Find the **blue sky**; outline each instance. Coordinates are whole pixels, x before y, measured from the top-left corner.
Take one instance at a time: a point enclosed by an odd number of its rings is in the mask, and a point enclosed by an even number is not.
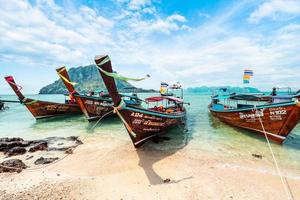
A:
[[[92,64],[94,56],[98,54],[110,54],[115,70],[122,75],[137,77],[142,77],[146,74],[151,74],[151,78],[145,81],[134,84],[140,87],[149,88],[158,88],[161,80],[171,83],[179,81],[186,87],[192,87],[205,85],[212,86],[229,85],[242,86],[242,74],[244,69],[248,68],[254,70],[254,77],[249,85],[263,89],[269,89],[274,86],[290,86],[296,89],[300,88],[299,80],[300,76],[300,0],[242,0],[238,1],[220,0],[195,1],[177,0],[110,0],[88,1],[80,0],[76,1],[32,0],[28,1],[20,0],[12,0],[8,1],[0,0],[0,76],[13,75],[18,83],[23,86],[25,93],[37,93],[41,87],[58,79],[54,69],[62,65],[70,67]],[[0,82],[0,94],[12,93],[3,78]]]

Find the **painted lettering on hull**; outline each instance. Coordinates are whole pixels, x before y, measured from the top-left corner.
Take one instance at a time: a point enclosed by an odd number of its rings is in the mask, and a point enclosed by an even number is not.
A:
[[[284,119],[287,114],[287,110],[285,108],[279,107],[277,108],[270,109],[270,120],[275,121],[279,121]]]
[[[286,109],[282,107],[278,107],[276,108],[272,108],[268,109],[269,113],[269,119],[273,121],[279,121],[284,119],[287,114],[288,114]],[[239,115],[240,119],[244,120],[247,122],[256,122],[259,118],[259,117],[263,118],[265,116],[264,111],[265,110],[258,110],[254,112],[256,113],[245,113],[247,114],[240,112]]]
[[[60,105],[47,105],[46,108],[47,111],[55,111],[62,112],[68,110],[69,107],[68,106]]]
[[[93,105],[106,107],[113,106],[113,104],[112,103],[103,101],[103,102],[88,100],[86,100],[85,103],[87,105]]]
[[[133,112],[132,112],[130,116],[133,118],[132,123],[132,124],[136,125],[153,126],[158,126],[160,127],[165,125],[165,123],[160,121],[162,121],[162,118],[149,116],[150,115],[144,115],[143,113]]]
[[[150,132],[154,133],[155,132],[159,132],[163,130],[165,128],[163,127],[168,127],[179,123],[177,119],[166,119],[159,117],[149,115],[141,113],[136,112],[132,112],[130,115],[132,123],[135,129],[140,129],[145,132]]]
[[[257,111],[254,112],[256,113],[246,113],[246,114],[241,112],[239,113],[240,119],[247,119],[245,120],[249,119],[253,119],[261,117],[265,116],[264,115],[263,109],[262,111],[257,110]]]
[[[148,120],[144,121],[143,125],[148,126],[160,126],[161,127],[165,125],[165,123],[152,121],[151,120]]]

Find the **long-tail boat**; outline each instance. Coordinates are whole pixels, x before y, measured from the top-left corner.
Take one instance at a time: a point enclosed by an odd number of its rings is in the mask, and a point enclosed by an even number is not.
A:
[[[8,76],[4,78],[11,87],[18,97],[20,101],[20,103],[24,104],[31,113],[35,118],[36,119],[40,119],[54,117],[65,115],[81,114],[82,113],[79,107],[76,103],[77,102],[59,103],[36,100],[37,99],[26,98],[21,92],[22,87],[16,84],[14,79],[12,76]]]
[[[267,135],[268,139],[281,144],[287,137],[300,120],[300,110],[299,95],[291,95],[287,96],[277,95],[271,96],[273,95],[234,94],[226,95],[216,95],[212,97],[212,102],[208,107],[213,116],[217,117],[221,121],[233,126],[250,130],[263,135]]]
[[[103,56],[96,56],[95,61],[101,75],[114,104],[114,110],[118,115],[124,124],[131,139],[133,143],[136,148],[142,145],[148,140],[165,132],[168,128],[173,127],[179,125],[184,125],[186,118],[186,111],[183,105],[183,100],[178,98],[172,97],[161,97],[163,96],[148,98],[148,101],[160,101],[164,99],[168,101],[169,105],[165,107],[159,107],[145,108],[141,105],[132,105],[120,95],[117,89],[115,82],[116,78],[122,79],[124,77],[117,74],[113,73],[111,63],[109,56],[105,55]],[[127,80],[136,80],[131,78],[127,78]]]
[[[91,96],[79,94],[75,89],[74,87],[75,83],[71,82],[69,75],[65,66],[55,69],[68,90],[72,99],[73,97],[88,120],[89,121],[97,120],[101,118],[106,116],[108,117],[114,115],[113,111],[113,107],[112,99],[107,95],[99,96]]]

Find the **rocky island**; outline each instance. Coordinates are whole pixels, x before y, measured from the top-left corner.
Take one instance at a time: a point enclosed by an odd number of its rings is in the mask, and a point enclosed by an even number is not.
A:
[[[95,65],[90,65],[86,66],[82,66],[74,68],[70,68],[68,72],[72,81],[73,82],[77,83],[75,86],[76,90],[80,93],[87,93],[91,91],[101,90],[106,91],[106,89],[102,79]],[[40,89],[39,94],[67,94],[68,92],[65,86],[62,81],[58,78],[55,82],[48,85]],[[117,80],[116,82],[118,89],[122,92],[132,92],[133,90],[136,92],[155,92],[155,90],[148,90],[140,88],[137,88],[131,84],[125,81]]]

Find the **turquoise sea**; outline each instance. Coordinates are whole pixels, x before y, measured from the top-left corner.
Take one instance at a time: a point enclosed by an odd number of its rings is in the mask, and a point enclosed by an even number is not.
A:
[[[210,96],[201,94],[191,93],[186,93],[184,97],[186,101],[192,103],[187,108],[188,115],[187,118],[187,124],[188,132],[184,132],[182,129],[174,128],[167,133],[170,140],[157,144],[150,141],[146,145],[150,146],[156,149],[166,151],[172,151],[175,149],[184,149],[184,151],[192,156],[197,156],[197,152],[201,150],[209,153],[221,155],[226,157],[250,159],[252,153],[261,154],[266,158],[271,160],[270,153],[264,138],[251,132],[236,128],[231,127],[219,121],[211,116],[207,108],[210,101]],[[56,118],[37,121],[33,118],[24,105],[13,103],[7,103],[8,109],[0,112],[0,137],[21,137],[27,139],[37,139],[52,136],[69,136],[73,135],[84,136],[91,134],[101,137],[109,137],[118,140],[130,141],[126,131],[119,119],[115,117],[104,119],[93,129],[94,123],[88,123],[83,115]],[[298,125],[289,136],[283,145],[272,143],[272,146],[280,165],[296,169],[300,169],[300,126]],[[44,100],[49,100],[59,102],[63,102],[65,98],[61,95],[28,95],[28,97]],[[17,100],[16,96],[12,95],[1,95],[1,99],[12,100]],[[139,94],[139,97],[143,98],[154,94]]]

